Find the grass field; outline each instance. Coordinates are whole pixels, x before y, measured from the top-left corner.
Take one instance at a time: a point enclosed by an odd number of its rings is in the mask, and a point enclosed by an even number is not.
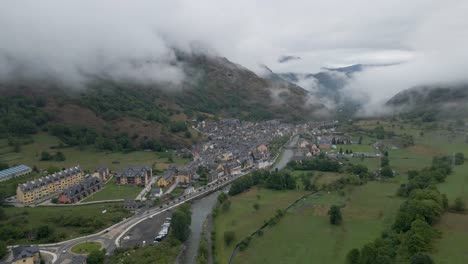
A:
[[[71,250],[73,253],[80,254],[88,254],[95,250],[100,250],[102,246],[100,243],[96,242],[85,242],[76,245],[71,248]]]
[[[41,169],[45,169],[51,165],[61,168],[69,167],[79,165],[86,169],[93,170],[98,167],[103,166],[109,167],[112,170],[119,170],[128,165],[136,165],[143,164],[151,166],[156,163],[156,169],[161,171],[166,169],[167,165],[171,163],[168,159],[169,153],[164,152],[158,153],[147,151],[136,151],[128,153],[118,152],[106,152],[98,151],[91,147],[87,147],[83,151],[76,147],[64,148],[57,150],[65,154],[66,160],[62,162],[52,161],[39,161],[41,151],[47,151],[53,154],[56,150],[51,149],[52,146],[57,146],[61,143],[57,137],[51,136],[45,133],[39,133],[33,136],[34,143],[22,146],[20,153],[13,152],[13,148],[8,145],[6,139],[0,139],[0,162],[5,162],[12,166],[18,164],[24,164],[31,167],[36,166]],[[183,165],[188,161],[176,155],[172,155],[173,162],[179,165]]]
[[[105,200],[120,199],[132,199],[136,198],[138,194],[142,191],[142,187],[133,186],[129,185],[118,185],[115,183],[115,179],[111,179],[108,183],[106,183],[103,189],[95,193],[88,197],[81,202],[88,202]]]
[[[336,145],[338,151],[341,147],[344,153],[345,151],[346,150],[351,150],[354,152],[368,152],[373,153],[378,152],[372,145],[362,144],[352,144],[348,145]]]
[[[466,246],[468,243],[468,225],[466,224],[468,221],[468,215],[445,213],[439,223],[436,225],[437,229],[441,231],[442,235],[440,239],[435,240],[435,249],[433,253],[433,256],[435,263],[441,264],[464,263],[467,258],[467,250]]]
[[[248,248],[236,256],[234,263],[344,263],[345,256],[350,249],[361,246],[366,243],[374,240],[392,221],[402,199],[394,197],[395,192],[399,184],[395,183],[388,183],[370,182],[363,186],[349,188],[344,197],[334,193],[328,194],[324,193],[310,197],[293,208],[286,215],[275,227],[265,229],[263,236],[253,238]],[[333,226],[329,224],[327,213],[328,209],[331,204],[346,205],[342,210],[343,216],[343,222],[341,226]]]
[[[368,167],[369,171],[374,171],[380,168],[380,158],[349,158],[349,161],[354,164],[360,164],[365,166]]]
[[[332,183],[343,177],[345,174],[333,172],[320,172],[318,171],[314,173],[316,177],[315,183],[319,188],[324,185]]]
[[[4,208],[7,218],[0,221],[0,225],[13,225],[25,232],[29,230],[35,229],[41,226],[47,225],[54,229],[56,234],[64,234],[64,240],[92,233],[106,228],[126,217],[130,217],[131,213],[122,209],[120,203],[109,203],[105,204],[85,205],[76,206],[58,207],[41,207],[27,208],[10,207]],[[103,227],[98,230],[90,226],[77,227],[75,226],[64,226],[55,219],[59,216],[63,216],[65,218],[79,216],[89,220],[98,219],[103,222]],[[24,239],[16,241],[6,241],[10,244],[19,244],[24,243],[28,244],[42,242],[40,241],[28,241]],[[108,210],[103,215],[102,210]]]
[[[409,124],[403,124],[404,128],[402,130],[400,124],[382,123],[386,131],[393,131],[398,134],[411,134],[414,139],[415,145],[403,149],[393,150],[389,151],[390,165],[399,172],[404,172],[411,169],[420,169],[424,167],[430,166],[432,158],[439,155],[451,155],[457,152],[464,153],[468,158],[468,145],[465,141],[465,135],[444,130],[438,129],[425,129]],[[453,263],[464,263],[467,256],[466,246],[468,243],[468,215],[464,215],[449,213],[445,213],[435,227],[441,232],[441,238],[435,240],[432,254],[435,262],[444,264]],[[447,196],[451,205],[457,197],[462,197],[467,204],[468,202],[468,190],[466,190],[468,183],[468,163],[463,165],[455,167],[453,173],[449,175],[444,183],[438,184],[439,191]],[[365,124],[367,128],[376,127],[375,121],[373,124]],[[425,133],[420,134],[421,130]]]
[[[235,244],[262,225],[265,221],[274,215],[276,210],[285,208],[293,201],[305,194],[303,191],[276,191],[265,189],[259,189],[255,187],[246,192],[230,198],[231,202],[231,208],[226,212],[219,212],[214,221],[214,228],[216,232],[215,250],[216,258],[220,263],[227,263]],[[223,236],[225,231],[235,231],[235,240],[229,246],[225,245]],[[259,203],[259,208],[257,212],[253,207],[255,203]]]

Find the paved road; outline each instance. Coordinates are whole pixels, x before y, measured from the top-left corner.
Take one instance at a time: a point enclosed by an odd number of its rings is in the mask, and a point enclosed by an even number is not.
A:
[[[143,209],[133,216],[118,223],[98,233],[53,244],[38,245],[41,250],[47,251],[57,255],[57,259],[54,263],[66,264],[71,262],[73,255],[69,250],[75,245],[84,242],[100,242],[110,255],[116,248],[121,246],[121,239],[131,230],[141,223],[147,221],[146,225],[151,225],[155,220],[156,230],[159,223],[171,210],[184,203],[204,196],[221,188],[229,184],[233,181],[251,172],[250,170],[238,175],[229,175],[210,183],[207,185],[194,190],[193,192],[186,194],[165,203],[156,208],[147,209]],[[285,149],[283,154],[275,166],[280,169],[285,166],[292,156],[292,151],[289,149]],[[288,143],[287,146],[292,146],[297,143],[298,136],[294,136]],[[140,236],[145,238],[150,236],[154,236],[154,232],[148,232],[148,235],[141,232]],[[134,240],[137,244],[138,237]],[[123,244],[127,244],[124,240]],[[133,243],[129,240],[128,243]]]
[[[54,263],[61,263],[68,264],[73,256],[70,250],[74,245],[84,242],[98,242],[102,244],[110,254],[114,251],[116,247],[120,247],[121,240],[127,232],[140,223],[165,213],[184,203],[204,196],[225,186],[235,180],[249,173],[249,171],[239,175],[230,175],[204,186],[194,190],[194,192],[179,197],[167,202],[159,207],[141,211],[133,216],[118,223],[98,233],[87,236],[53,244],[49,244],[39,245],[39,248],[56,254],[58,260]]]

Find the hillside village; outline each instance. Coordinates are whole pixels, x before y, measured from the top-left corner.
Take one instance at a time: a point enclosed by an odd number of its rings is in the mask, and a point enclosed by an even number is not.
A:
[[[144,187],[137,200],[145,200],[148,196],[152,198],[162,196],[163,190],[171,192],[175,187],[186,188],[194,185],[198,186],[212,182],[229,175],[238,175],[254,169],[265,168],[273,163],[279,153],[279,149],[294,135],[301,134],[314,140],[301,139],[295,149],[294,160],[308,159],[332,148],[336,140],[343,140],[351,144],[348,138],[335,131],[336,121],[328,123],[318,122],[294,125],[275,120],[259,122],[252,122],[233,119],[226,119],[216,122],[201,121],[192,127],[204,135],[209,140],[195,145],[190,149],[181,149],[176,152],[180,154],[188,153],[193,157],[191,161],[180,167],[174,164],[168,166],[167,170],[160,175],[154,175],[151,167],[147,165],[135,165],[129,164],[122,170],[113,173],[106,167],[97,168],[91,173],[87,173],[78,165],[68,169],[19,184],[17,190],[16,197],[8,199],[10,203],[18,206],[38,204],[48,200],[60,204],[76,203],[80,202],[94,193],[102,190],[111,178],[118,185],[128,185]],[[11,168],[2,172],[5,179],[32,172],[30,167],[21,164],[17,169]]]

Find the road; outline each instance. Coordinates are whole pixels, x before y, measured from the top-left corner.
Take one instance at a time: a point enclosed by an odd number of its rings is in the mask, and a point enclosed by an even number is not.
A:
[[[98,233],[61,242],[52,244],[48,244],[38,245],[40,250],[51,252],[57,255],[57,260],[53,263],[61,263],[65,264],[70,263],[73,255],[69,250],[75,245],[84,242],[100,242],[110,255],[117,247],[120,247],[121,240],[127,232],[137,225],[145,221],[147,221],[161,214],[163,214],[184,203],[204,196],[229,184],[236,179],[250,173],[250,170],[239,175],[230,175],[212,182],[205,186],[199,188],[190,193],[174,199],[163,204],[156,208],[152,208],[147,210],[142,210],[133,216],[126,219]]]
[[[190,193],[181,196],[165,203],[156,208],[146,209],[141,210],[136,214],[98,233],[61,242],[52,244],[48,244],[38,245],[40,250],[50,252],[56,256],[54,263],[69,264],[73,256],[70,250],[74,245],[85,242],[100,242],[110,255],[116,248],[121,246],[121,240],[128,232],[141,223],[144,225],[151,225],[159,227],[162,219],[169,215],[171,210],[184,203],[201,197],[220,189],[235,180],[253,171],[250,170],[238,175],[229,175],[217,180],[197,189]],[[280,159],[277,163],[275,159],[270,165],[276,163],[273,169],[277,168],[280,169],[284,168],[291,158],[294,152],[287,147],[293,146],[297,143],[298,137],[297,135],[291,138],[284,150],[284,154],[280,155]],[[136,235],[133,233],[128,241],[123,241],[124,246],[141,243],[141,237],[149,240],[156,234],[155,229],[143,234],[145,232],[140,232]],[[153,241],[147,241],[148,244]],[[132,239],[132,235],[136,237]],[[136,228],[135,230],[141,230]]]

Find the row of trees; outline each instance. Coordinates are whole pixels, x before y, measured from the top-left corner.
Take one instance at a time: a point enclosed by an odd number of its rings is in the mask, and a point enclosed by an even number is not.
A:
[[[61,152],[59,151],[54,154],[50,154],[50,153],[46,151],[42,151],[41,153],[40,160],[43,161],[48,161],[52,160],[57,161],[65,161],[66,159],[65,155]]]
[[[179,206],[176,210],[172,215],[171,223],[172,233],[173,234],[175,238],[181,242],[185,242],[189,236],[190,234],[191,214],[190,205],[188,204],[182,204],[184,205]]]
[[[288,168],[289,168],[293,170],[314,170],[328,172],[339,172],[341,168],[341,167],[338,161],[326,157],[322,152],[317,159],[306,160],[302,161],[292,161],[288,163]]]
[[[252,172],[252,173],[234,181],[231,186],[229,191],[229,195],[235,195],[243,192],[253,186],[260,184],[265,187],[271,189],[277,190],[294,189],[296,188],[296,181],[294,177],[290,173],[286,171],[280,171],[272,172],[265,170],[260,170]]]
[[[49,125],[48,130],[50,134],[57,137],[68,146],[78,146],[82,147],[90,145],[94,145],[98,150],[119,151],[129,151],[139,149],[151,149],[155,151],[162,151],[168,148],[164,144],[154,139],[143,139],[139,145],[134,144],[135,135],[131,139],[125,132],[117,135],[108,135],[100,133],[90,128],[59,124]]]
[[[438,157],[433,160],[431,167],[418,171],[410,172],[408,177],[409,183],[401,186],[398,192],[400,196],[407,197],[407,199],[401,206],[392,227],[373,242],[366,245],[360,249],[354,249],[349,252],[346,260],[348,264],[365,264],[378,263],[382,264],[399,262],[422,263],[434,263],[428,254],[432,248],[432,240],[439,235],[432,226],[439,219],[441,215],[448,207],[448,202],[447,197],[439,192],[434,185],[444,179],[451,171],[450,166],[447,166],[447,157]]]

